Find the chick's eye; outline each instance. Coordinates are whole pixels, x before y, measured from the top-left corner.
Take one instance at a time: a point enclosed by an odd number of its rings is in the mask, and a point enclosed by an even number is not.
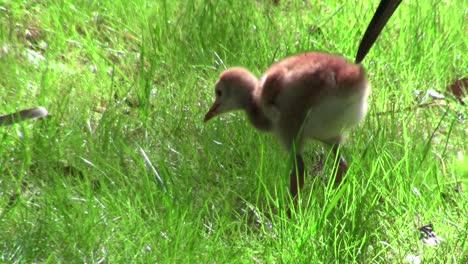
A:
[[[215,91],[216,95],[216,96],[220,97],[222,94],[221,90],[217,90]]]

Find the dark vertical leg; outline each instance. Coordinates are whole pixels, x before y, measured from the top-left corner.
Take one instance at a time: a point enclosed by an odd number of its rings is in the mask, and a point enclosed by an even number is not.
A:
[[[290,177],[290,194],[294,204],[296,200],[298,192],[304,186],[305,172],[304,167],[304,163],[301,155],[297,154],[291,170]],[[286,212],[288,217],[291,218],[291,208],[288,208],[287,212]]]
[[[290,175],[290,193],[292,198],[295,199],[299,190],[304,186],[304,180],[305,176],[304,163],[301,155],[297,154],[295,158],[295,161],[292,168]]]
[[[336,145],[333,145],[332,149],[335,159],[338,158],[338,163],[337,165],[335,178],[334,185],[336,188],[341,183],[343,175],[347,172],[348,166],[346,161],[342,156],[340,152],[340,148],[339,144],[334,144]]]

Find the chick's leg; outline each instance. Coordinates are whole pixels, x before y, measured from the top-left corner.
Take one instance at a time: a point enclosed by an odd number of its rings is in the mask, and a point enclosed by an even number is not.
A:
[[[305,174],[304,163],[302,156],[298,154],[295,158],[294,162],[290,175],[290,192],[292,199],[296,198],[298,192],[304,185]]]

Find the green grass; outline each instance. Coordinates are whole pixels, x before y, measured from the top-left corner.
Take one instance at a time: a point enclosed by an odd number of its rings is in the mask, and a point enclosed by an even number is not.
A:
[[[306,147],[308,174],[300,208],[291,220],[286,217],[289,163],[289,154],[283,151],[274,137],[254,130],[241,112],[226,116],[204,125],[202,119],[213,99],[213,84],[224,67],[243,65],[259,75],[272,62],[288,55],[307,50],[320,50],[342,54],[351,60],[378,1],[284,1],[277,7],[269,1],[214,1],[210,0],[168,1],[37,1],[0,1],[0,113],[9,113],[27,106],[44,105],[52,115],[47,119],[0,128],[0,261],[8,263],[68,262],[213,263],[402,263],[408,255],[420,256],[424,263],[468,263],[468,160],[460,157],[467,154],[466,108],[447,97],[444,105],[410,110],[422,99],[416,99],[412,91],[443,90],[455,78],[466,77],[468,70],[466,28],[468,6],[461,1],[404,1],[364,61],[373,88],[369,113],[362,125],[350,133],[343,151],[351,166],[344,183],[338,190],[324,185],[323,178],[331,172],[332,162],[327,160],[322,171],[312,170],[322,147],[312,140]],[[429,223],[444,241],[433,247],[421,243],[418,228]]]

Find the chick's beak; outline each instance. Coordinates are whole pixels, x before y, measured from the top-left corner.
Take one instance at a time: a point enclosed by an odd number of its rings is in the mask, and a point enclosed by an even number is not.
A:
[[[209,121],[210,119],[217,115],[217,110],[220,104],[216,102],[214,103],[213,104],[208,111],[205,116],[204,121],[205,122]]]

